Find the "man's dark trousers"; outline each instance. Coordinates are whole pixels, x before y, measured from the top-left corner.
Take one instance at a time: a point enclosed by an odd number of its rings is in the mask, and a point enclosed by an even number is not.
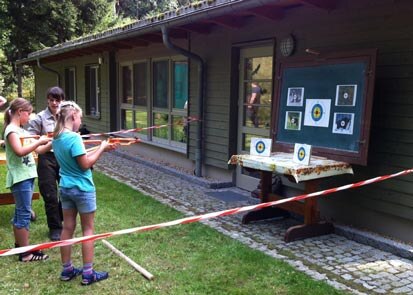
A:
[[[37,168],[38,176],[39,189],[44,201],[45,205],[45,210],[47,218],[47,223],[50,231],[62,229],[62,224],[63,216],[62,211],[61,204],[58,197],[58,183],[60,178],[59,175],[59,166],[53,152],[48,152],[42,155],[39,155]]]

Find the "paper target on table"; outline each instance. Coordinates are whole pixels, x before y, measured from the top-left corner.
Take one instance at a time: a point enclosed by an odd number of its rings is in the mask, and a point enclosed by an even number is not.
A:
[[[303,144],[296,143],[294,149],[293,161],[296,163],[302,164],[305,165],[309,165],[311,156],[311,145]]]
[[[304,121],[304,126],[323,127],[328,127],[329,123],[331,104],[331,99],[307,99],[306,102]]]
[[[271,139],[261,138],[251,138],[250,149],[250,154],[252,155],[265,156],[270,156],[271,150],[271,145],[272,141]]]

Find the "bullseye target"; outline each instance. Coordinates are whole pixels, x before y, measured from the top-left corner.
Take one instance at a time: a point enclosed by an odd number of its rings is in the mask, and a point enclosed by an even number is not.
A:
[[[304,122],[304,126],[321,127],[327,127],[329,126],[331,106],[331,99],[307,99],[306,102]]]
[[[251,155],[262,156],[266,157],[270,156],[271,150],[271,146],[272,142],[271,139],[263,138],[256,138],[252,137],[251,140],[250,149],[250,153]]]
[[[301,165],[308,165],[310,164],[311,150],[311,145],[304,144],[300,144],[296,143],[294,147],[293,162],[297,163]]]
[[[322,118],[324,111],[323,113],[323,109],[322,105],[318,104],[315,104],[312,109],[311,114],[313,120],[317,122],[318,121]]]
[[[265,143],[264,142],[260,140],[260,141],[257,142],[255,146],[256,151],[258,154],[262,154],[265,151],[266,147]]]
[[[301,161],[303,161],[305,159],[306,153],[305,149],[302,147],[300,147],[297,154],[297,158]]]

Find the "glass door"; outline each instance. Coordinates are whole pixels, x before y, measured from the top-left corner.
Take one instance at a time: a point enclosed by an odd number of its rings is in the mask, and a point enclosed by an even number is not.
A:
[[[250,143],[252,137],[270,138],[271,111],[271,107],[273,84],[273,46],[266,46],[254,47],[241,49],[240,55],[239,88],[238,115],[239,120],[238,125],[238,141],[237,154],[250,154]],[[241,188],[251,191],[257,187],[259,180],[259,173],[247,171],[247,170],[237,166],[236,185]]]

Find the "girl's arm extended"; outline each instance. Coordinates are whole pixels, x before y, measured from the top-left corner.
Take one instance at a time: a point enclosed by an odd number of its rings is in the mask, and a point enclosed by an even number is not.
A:
[[[38,154],[43,154],[47,152],[51,151],[52,147],[52,142],[50,139],[50,141],[43,145],[42,145],[35,149],[35,152]]]
[[[51,139],[45,136],[43,136],[27,145],[22,145],[21,139],[20,138],[18,134],[14,132],[11,132],[7,137],[9,143],[14,152],[17,156],[21,157],[25,156],[34,151],[39,147],[48,143]]]
[[[77,161],[80,167],[84,170],[86,170],[92,167],[96,162],[104,151],[108,151],[113,150],[117,147],[117,144],[111,144],[107,141],[102,141],[101,145],[95,150],[89,153],[84,154],[77,157]]]

